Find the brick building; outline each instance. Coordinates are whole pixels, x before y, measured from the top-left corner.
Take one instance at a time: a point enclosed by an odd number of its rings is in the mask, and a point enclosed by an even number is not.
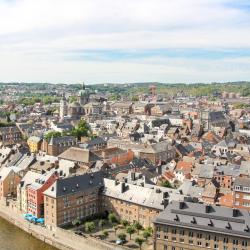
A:
[[[101,172],[96,172],[92,174],[87,174],[61,179],[56,180],[54,184],[44,192],[45,200],[44,209],[45,207],[45,224],[51,229],[57,226],[61,226],[69,224],[76,219],[83,219],[100,212],[100,202],[99,195],[100,191],[103,186],[103,178]]]
[[[244,177],[239,177],[235,179],[233,193],[233,200],[234,206],[235,208],[246,209],[250,211],[250,178]]]
[[[247,211],[223,207],[187,202],[173,202],[168,205],[164,211],[157,216],[154,223],[154,250],[162,250],[201,249],[215,249],[234,250],[238,249],[245,250],[249,249],[250,243],[250,216]]]
[[[72,136],[63,136],[59,137],[51,137],[51,138],[48,142],[45,138],[43,141],[42,146],[42,151],[46,152],[46,154],[54,156],[57,156],[62,153],[69,148],[77,145],[77,138],[76,138]]]
[[[28,213],[32,214],[37,217],[43,217],[44,215],[44,197],[43,192],[47,189],[55,182],[58,177],[56,172],[53,170],[51,171],[40,175],[40,177],[34,180],[36,181],[27,187],[27,207]]]

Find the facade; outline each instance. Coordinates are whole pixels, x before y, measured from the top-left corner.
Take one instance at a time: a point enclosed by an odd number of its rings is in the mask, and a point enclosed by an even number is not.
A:
[[[97,172],[92,174],[87,174],[76,176],[71,177],[63,179],[59,179],[48,189],[44,192],[45,200],[45,224],[51,229],[57,226],[61,226],[69,224],[76,219],[83,219],[96,214],[100,212],[100,208],[101,206],[99,196],[100,190],[103,186],[103,178],[101,172]]]
[[[0,127],[0,145],[5,145],[3,146],[12,145],[17,143],[21,143],[23,140],[22,134],[20,130],[19,130],[17,126],[9,126],[7,127]]]
[[[166,209],[157,216],[154,222],[154,250],[160,250],[203,249],[215,249],[234,250],[238,249],[245,250],[249,249],[250,243],[250,231],[249,227],[250,223],[250,216],[247,211],[216,206],[212,206],[203,204],[187,202],[171,202],[166,208]]]
[[[0,171],[0,199],[3,200],[7,198],[8,197],[16,197],[17,193],[17,186],[19,183],[21,179],[17,173],[10,167],[2,167]]]
[[[77,138],[76,138],[72,136],[62,136],[60,137],[51,137],[51,138],[48,142],[45,138],[43,141],[42,147],[42,151],[46,152],[46,154],[54,156],[57,156],[69,148],[77,145]]]
[[[17,201],[19,209],[20,210],[24,213],[27,213],[28,211],[28,194],[27,190],[28,186],[32,184],[37,179],[40,177],[40,174],[32,171],[28,171],[24,177],[21,180],[17,187]]]
[[[57,173],[53,171],[42,174],[32,183],[32,184],[27,187],[27,212],[39,218],[44,216],[44,197],[43,192],[47,189],[55,182],[58,177]]]
[[[152,226],[153,220],[157,216],[161,210],[162,212],[168,201],[169,194],[165,188],[157,187],[153,188],[149,187],[144,187],[126,183],[122,182],[120,184],[117,180],[104,179],[104,189],[102,195],[102,206],[105,212],[113,212],[121,219],[126,220],[132,223],[137,221],[141,223],[144,227]]]
[[[250,178],[244,177],[239,177],[235,179],[233,193],[233,199],[234,207],[237,208],[242,209],[246,209],[250,211]]]
[[[40,151],[42,143],[42,139],[40,137],[32,136],[27,140],[27,143],[29,147],[31,153],[36,153]]]

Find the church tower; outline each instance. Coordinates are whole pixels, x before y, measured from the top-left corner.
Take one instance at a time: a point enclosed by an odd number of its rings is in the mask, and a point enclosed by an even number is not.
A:
[[[82,87],[82,88],[79,92],[78,97],[78,101],[81,106],[82,106],[88,103],[89,101],[89,93],[87,89],[86,90],[85,85],[83,82]]]
[[[63,120],[64,120],[64,118],[67,114],[67,102],[65,96],[65,95],[63,92],[62,98],[60,102],[60,119]]]

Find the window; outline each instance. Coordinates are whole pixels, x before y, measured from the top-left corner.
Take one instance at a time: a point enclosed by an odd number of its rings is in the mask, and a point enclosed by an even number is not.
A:
[[[212,237],[208,234],[206,234],[205,237],[206,240],[210,240],[211,238]]]
[[[202,242],[201,241],[197,241],[197,245],[200,246],[202,246]]]
[[[244,194],[243,199],[250,200],[250,195],[245,195]],[[237,198],[238,198],[238,197],[237,196]]]
[[[177,230],[176,229],[172,229],[172,234],[176,234],[177,232]]]
[[[194,244],[193,240],[189,240],[189,244],[192,245]]]
[[[157,233],[156,237],[157,235],[157,239],[160,239],[160,233]]]
[[[234,245],[238,245],[238,240],[236,239],[234,239],[233,242]]]
[[[242,242],[242,246],[247,247],[248,245],[246,240],[243,240]]]
[[[238,194],[236,194],[236,198],[240,198],[240,195]]]
[[[205,246],[207,247],[205,248],[210,248],[210,243],[208,242],[206,242]]]
[[[228,238],[224,238],[223,241],[224,243],[228,243]]]
[[[164,239],[167,240],[168,238],[168,236],[166,235],[164,235]]]
[[[186,234],[185,233],[185,231],[184,230],[180,230],[179,234],[182,235]]]
[[[215,244],[214,245],[214,249],[219,249],[219,247],[217,243]]]
[[[197,238],[201,239],[202,238],[202,234],[198,233],[200,234],[197,234]]]
[[[236,201],[235,204],[236,205],[238,206],[239,205],[239,201]]]
[[[168,246],[166,245],[164,245],[164,250],[168,250]]]
[[[250,202],[243,202],[243,206],[248,207],[250,207]]]
[[[223,246],[223,250],[228,250],[228,247],[227,246]]]
[[[180,242],[183,243],[184,243],[184,238],[180,238]]]
[[[176,241],[176,237],[172,237],[172,241]]]
[[[193,232],[189,232],[189,237],[193,237]]]

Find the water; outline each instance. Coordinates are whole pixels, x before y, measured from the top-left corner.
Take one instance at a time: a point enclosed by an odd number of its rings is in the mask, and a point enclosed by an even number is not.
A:
[[[0,219],[0,250],[57,250],[56,248],[52,247],[33,237],[21,230],[15,226],[6,221],[1,218]]]

